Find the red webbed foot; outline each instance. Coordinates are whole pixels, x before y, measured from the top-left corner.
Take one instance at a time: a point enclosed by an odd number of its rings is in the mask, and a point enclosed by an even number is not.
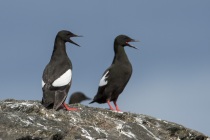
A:
[[[114,111],[115,110],[111,105],[109,100],[107,100],[107,104],[109,105],[110,110]]]
[[[122,112],[119,108],[115,100],[114,103],[117,113],[118,112]]]
[[[80,111],[76,108],[71,108],[66,105],[68,104],[63,103],[63,105],[67,111]]]

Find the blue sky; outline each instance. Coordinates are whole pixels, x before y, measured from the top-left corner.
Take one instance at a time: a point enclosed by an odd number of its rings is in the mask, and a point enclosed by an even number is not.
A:
[[[0,83],[1,89],[0,100],[9,98],[29,100],[41,100],[42,96],[41,83],[42,73],[47,63],[49,62],[53,47],[54,39],[58,31],[65,29],[71,31],[76,34],[85,36],[82,38],[74,38],[72,39],[83,47],[78,47],[71,44],[67,44],[67,52],[73,64],[73,82],[69,94],[76,91],[81,91],[86,93],[89,97],[93,98],[97,91],[99,81],[105,69],[111,64],[114,55],[113,48],[113,42],[115,37],[120,34],[126,34],[132,38],[140,40],[142,42],[131,43],[140,49],[125,48],[133,67],[133,74],[126,88],[119,98],[118,103],[121,110],[143,114],[178,123],[201,132],[210,136],[210,109],[210,17],[210,1],[206,0],[198,1],[199,0],[171,1],[164,0],[158,1],[153,0],[149,1],[136,0],[130,1],[120,0],[122,1],[99,1],[95,0],[89,1],[57,1],[53,0],[39,1],[23,1],[3,1],[0,5],[0,61],[1,69],[0,76],[1,78]],[[101,105],[96,103],[89,106],[95,107],[108,108],[107,104]],[[88,106],[88,101],[82,103]]]

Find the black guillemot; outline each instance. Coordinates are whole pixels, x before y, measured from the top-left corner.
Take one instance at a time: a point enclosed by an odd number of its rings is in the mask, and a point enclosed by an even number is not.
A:
[[[120,35],[116,37],[114,43],[114,51],[115,55],[113,61],[111,65],[108,69],[106,69],[99,83],[98,91],[93,100],[90,104],[96,102],[101,104],[102,103],[107,103],[109,106],[110,110],[115,110],[111,105],[110,102],[113,101],[115,106],[116,110],[116,111],[120,111],[120,110],[116,102],[117,102],[118,96],[121,94],[129,80],[132,74],[132,66],[125,52],[124,47],[127,46],[137,49],[137,48],[129,44],[128,42],[137,42],[137,40],[132,39],[129,37],[125,35]]]
[[[73,93],[72,93],[69,99],[69,104],[81,103],[81,102],[86,100],[90,100],[90,98],[86,96],[83,92],[75,92]]]
[[[62,107],[67,108],[65,109],[69,111],[73,110],[77,110],[76,108],[72,108],[68,107],[65,103],[66,98],[71,85],[72,79],[72,64],[66,52],[66,47],[64,43],[69,42],[78,46],[80,46],[76,43],[74,42],[69,38],[74,37],[82,37],[71,33],[72,32],[65,30],[63,30],[58,32],[55,39],[53,52],[50,61],[45,68],[43,73],[42,80],[42,87],[43,93],[42,104],[47,108],[51,108],[51,106],[54,110],[58,110]]]

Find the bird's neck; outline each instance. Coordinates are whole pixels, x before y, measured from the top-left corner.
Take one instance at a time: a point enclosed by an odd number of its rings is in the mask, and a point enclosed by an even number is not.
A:
[[[116,44],[114,44],[114,48],[115,56],[113,62],[114,63],[130,63],[128,58],[126,54],[123,46]]]
[[[54,43],[54,47],[53,52],[51,57],[54,58],[60,56],[67,56],[65,42],[61,39],[58,37],[57,36]]]

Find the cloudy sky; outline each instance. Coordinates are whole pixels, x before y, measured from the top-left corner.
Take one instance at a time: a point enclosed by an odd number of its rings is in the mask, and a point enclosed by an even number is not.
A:
[[[54,39],[58,31],[65,29],[79,35],[83,35],[83,38],[73,38],[81,47],[76,46],[71,44],[67,44],[67,52],[73,64],[73,82],[69,94],[76,91],[80,91],[85,92],[87,96],[93,98],[97,91],[99,81],[105,69],[111,64],[114,55],[113,50],[113,42],[115,37],[120,34],[126,34],[132,38],[140,40],[142,42],[131,43],[140,49],[125,48],[133,67],[133,74],[126,88],[119,98],[118,103],[121,110],[136,113],[149,115],[158,118],[178,123],[201,132],[210,136],[210,58],[210,1],[206,0],[183,0],[172,1],[164,0],[158,1],[154,0],[148,1],[138,0],[128,1],[122,0],[110,1],[99,1],[95,0],[89,1],[57,1],[53,0],[39,1],[31,1],[24,0],[20,1],[2,1],[0,5],[0,80],[0,100],[9,98],[29,100],[42,100],[41,79],[43,70],[50,59],[53,47]],[[96,103],[89,106],[95,107],[108,108],[108,104],[100,105]],[[87,101],[82,103],[88,105]]]

